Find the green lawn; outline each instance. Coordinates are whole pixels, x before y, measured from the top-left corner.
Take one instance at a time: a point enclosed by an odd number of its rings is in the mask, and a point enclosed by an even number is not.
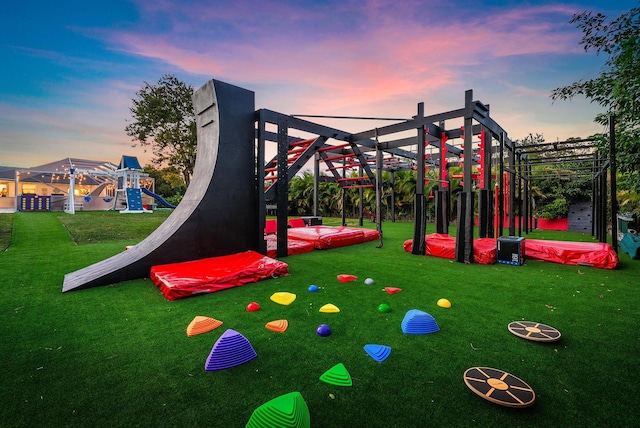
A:
[[[376,248],[377,242],[287,257],[290,275],[211,294],[168,302],[148,278],[62,294],[63,275],[110,256],[141,240],[167,217],[163,212],[150,214],[88,213],[15,213],[9,249],[0,253],[0,293],[2,377],[0,385],[0,418],[2,427],[79,426],[244,427],[256,407],[279,395],[299,390],[308,405],[313,427],[533,426],[540,427],[640,426],[637,412],[640,299],[640,263],[621,253],[619,267],[615,271],[531,261],[522,266],[462,264],[443,259],[410,255],[401,245],[413,235],[413,224],[384,222],[384,247]],[[464,384],[463,372],[473,366],[496,367],[528,381],[538,395],[534,405],[525,409],[504,408],[475,396]],[[246,364],[218,372],[205,372],[204,363],[215,342],[228,327],[245,335],[259,356]],[[562,331],[561,341],[548,344],[524,341],[508,332],[507,325],[514,320],[539,321]],[[404,335],[400,327],[407,310],[418,309],[433,314],[441,331],[427,335]],[[187,338],[186,327],[198,314],[222,320],[225,325],[209,333]],[[318,378],[336,363],[343,363],[354,381],[351,387],[331,386]],[[386,344],[393,349],[388,359],[378,364],[362,350],[365,344]],[[534,232],[529,238],[591,240],[591,236],[552,232]],[[268,298],[279,290],[297,294],[297,300],[287,307],[276,304]],[[266,322],[287,318],[290,327],[284,334],[268,331]],[[322,339],[314,331],[321,322],[330,325],[334,334]],[[328,302],[340,308],[337,314],[323,314],[317,310]],[[335,276],[344,273],[358,275],[357,282],[340,283]],[[245,306],[255,300],[263,309],[247,313]],[[449,310],[436,305],[441,297],[453,302]],[[403,288],[401,293],[390,295],[382,290],[388,286]],[[391,313],[377,312],[380,303],[391,305]],[[306,291],[311,283],[321,287],[317,294]],[[375,279],[375,285],[364,285],[367,277]]]

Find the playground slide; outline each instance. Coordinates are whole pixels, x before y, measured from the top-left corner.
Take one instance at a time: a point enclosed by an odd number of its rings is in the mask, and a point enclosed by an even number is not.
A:
[[[146,188],[142,187],[141,188],[142,192],[152,197],[158,201],[159,203],[168,208],[175,208],[177,207],[173,205],[166,201],[163,197],[152,192]]]

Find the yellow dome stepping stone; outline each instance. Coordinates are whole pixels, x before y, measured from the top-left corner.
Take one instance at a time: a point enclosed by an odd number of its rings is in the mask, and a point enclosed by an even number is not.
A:
[[[287,292],[276,292],[269,298],[274,302],[283,305],[289,305],[295,301],[296,299],[296,294],[291,293]]]
[[[340,309],[336,306],[332,304],[326,304],[320,308],[319,311],[319,312],[326,313],[336,313],[340,312]]]
[[[203,316],[196,316],[187,327],[187,336],[193,336],[214,330],[223,324],[223,322],[209,317]]]
[[[277,332],[281,332],[281,333],[287,330],[288,326],[288,321],[283,319],[282,320],[278,320],[272,321],[266,324],[265,327],[269,330]]]

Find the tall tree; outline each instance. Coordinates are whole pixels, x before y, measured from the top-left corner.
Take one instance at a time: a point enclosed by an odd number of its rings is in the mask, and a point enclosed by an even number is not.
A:
[[[189,86],[172,75],[163,75],[155,85],[144,82],[144,86],[137,92],[130,109],[132,120],[125,128],[126,133],[137,143],[144,147],[150,147],[154,157],[152,161],[155,165],[175,167],[181,174],[187,186],[189,185],[195,163],[197,139],[196,133],[195,116],[192,101],[193,87]]]
[[[608,56],[600,76],[589,80],[581,80],[564,87],[553,90],[551,96],[552,100],[569,100],[578,95],[582,95],[606,108],[606,112],[595,117],[597,122],[606,124],[609,115],[614,115],[618,126],[616,138],[616,151],[619,171],[623,174],[625,183],[636,191],[640,189],[640,113],[640,8],[634,8],[616,18],[610,19],[604,15],[585,12],[575,15],[570,22],[583,31],[583,36],[580,43],[585,50]]]

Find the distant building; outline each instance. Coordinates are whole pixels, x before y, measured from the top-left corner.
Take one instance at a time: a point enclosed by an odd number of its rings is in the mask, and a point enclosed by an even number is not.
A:
[[[61,211],[69,209],[69,200],[74,200],[74,209],[79,210],[106,210],[114,208],[114,200],[119,183],[116,172],[119,166],[110,162],[72,158],[65,158],[57,161],[29,168],[20,168],[5,166],[0,166],[0,211]],[[154,182],[145,174],[141,174],[141,181],[140,185],[153,190]],[[73,186],[73,198],[68,194]],[[133,157],[123,156],[130,161]]]

